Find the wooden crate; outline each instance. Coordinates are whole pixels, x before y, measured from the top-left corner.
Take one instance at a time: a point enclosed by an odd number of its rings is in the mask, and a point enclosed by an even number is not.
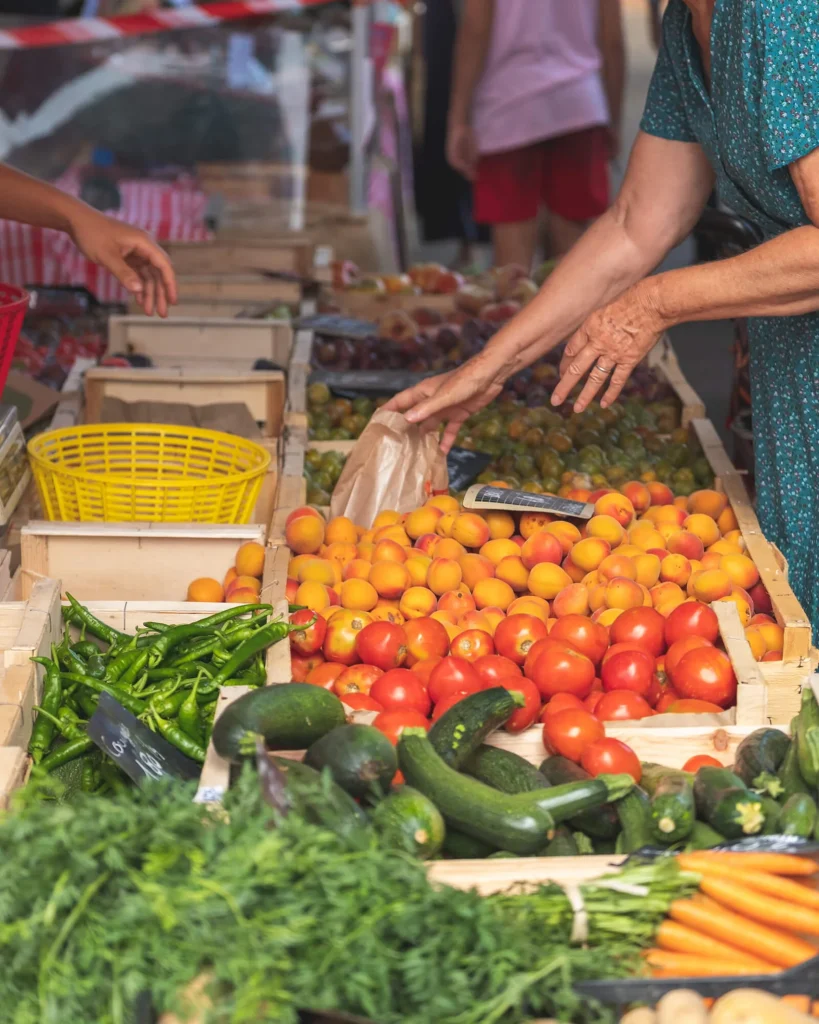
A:
[[[311,331],[302,330],[296,332],[289,363],[287,407],[289,413],[306,415],[307,409],[307,390],[311,369],[311,360],[313,341],[313,335]]]
[[[214,371],[249,372],[257,360],[266,359],[281,367],[288,367],[293,347],[293,331],[288,321],[197,317],[162,320],[141,316],[111,317],[109,324],[109,352],[135,354],[148,357],[156,368],[181,368]]]
[[[353,317],[377,321],[388,312],[398,310],[405,311],[410,314],[419,309],[430,309],[445,315],[454,312],[456,308],[454,295],[401,294],[376,293],[352,290],[327,290],[325,298],[340,308],[342,312]]]
[[[308,240],[293,240],[260,237],[232,238],[223,234],[213,241],[201,242],[170,242],[163,244],[178,275],[197,274],[232,274],[252,271],[291,274],[304,278],[312,278],[315,261],[315,246]]]
[[[179,300],[176,305],[169,307],[168,314],[170,319],[211,318],[225,319],[244,318],[262,318],[271,307],[270,303],[249,303],[233,300],[212,300],[195,298]],[[133,300],[128,303],[127,310],[129,316],[144,317],[140,304]]]
[[[290,304],[298,303],[302,298],[303,287],[299,281],[272,277],[258,274],[192,274],[180,275],[177,279],[178,298],[182,301],[216,300],[269,305],[281,303]]]

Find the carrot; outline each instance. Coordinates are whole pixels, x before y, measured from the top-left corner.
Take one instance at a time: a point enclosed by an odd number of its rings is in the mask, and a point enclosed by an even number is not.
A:
[[[673,920],[665,920],[658,929],[655,939],[658,946],[663,950],[710,957],[719,960],[736,960],[754,967],[761,973],[780,970],[779,965],[774,965],[737,948]]]
[[[670,914],[672,919],[744,950],[782,967],[793,967],[815,956],[815,948],[803,940],[770,927],[766,927],[732,912],[719,905],[702,904],[689,900],[678,900],[671,903]]]
[[[707,875],[701,879],[700,890],[723,904],[745,916],[764,923],[775,922],[781,928],[799,933],[819,936],[819,911],[797,905],[790,902],[763,895],[741,884],[726,881]],[[814,956],[818,952],[814,948]]]
[[[702,861],[692,862],[687,855],[680,855],[678,859],[679,866],[683,869],[726,879],[803,906],[819,909],[819,891],[800,882],[767,873],[755,871],[746,871],[719,861]]]
[[[742,869],[763,871],[773,874],[801,876],[809,876],[819,872],[819,864],[812,859],[789,854],[712,852],[707,850],[693,852],[685,855],[691,862],[710,861],[716,860]]]
[[[718,959],[705,955],[701,956],[672,952],[660,949],[648,949],[644,955],[647,962],[652,968],[676,973],[678,977],[749,975],[778,972],[778,968],[770,965],[764,970],[740,960]]]

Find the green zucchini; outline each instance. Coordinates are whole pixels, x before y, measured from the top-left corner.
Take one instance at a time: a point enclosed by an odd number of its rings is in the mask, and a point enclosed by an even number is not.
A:
[[[811,838],[817,825],[817,806],[815,800],[808,794],[795,794],[788,799],[781,809],[778,822],[778,834],[797,836],[805,838]]]
[[[778,775],[763,771],[756,777],[752,789],[757,793],[761,795],[776,799],[783,793],[784,789]]]
[[[687,851],[709,849],[727,842],[725,837],[706,823],[701,821],[695,821],[686,846]]]
[[[546,845],[555,823],[551,815],[540,807],[530,794],[506,795],[451,768],[438,753],[423,729],[410,728],[404,730],[398,745],[399,764],[407,783],[428,797],[438,808],[449,826],[502,850],[522,855],[534,855]]]
[[[765,824],[760,797],[750,791],[739,777],[729,769],[705,766],[695,774],[694,793],[697,815],[726,837],[732,839],[759,833]]]
[[[445,835],[444,821],[439,811],[429,799],[409,786],[402,786],[392,792],[376,806],[372,813],[371,820],[376,830],[389,845],[412,854],[422,860],[430,859],[438,854],[442,847]]]
[[[775,835],[779,834],[779,819],[782,808],[775,798],[763,794],[760,796],[765,822],[761,834],[764,835]]]
[[[289,683],[252,690],[229,705],[217,719],[211,736],[217,753],[230,761],[238,761],[244,756],[255,756],[255,739],[260,736],[269,750],[304,750],[333,729],[346,723],[346,714],[343,705],[336,695],[320,687],[304,683]]]
[[[524,702],[521,694],[511,692],[502,687],[495,687],[468,695],[442,715],[429,731],[429,740],[436,752],[450,767],[460,770],[464,764],[483,742],[486,737],[506,722],[511,715]]]
[[[369,725],[347,724],[337,727],[320,738],[307,749],[303,762],[318,771],[328,768],[335,782],[357,799],[372,796],[377,799],[387,793],[397,770],[397,757],[393,746],[383,733]]]
[[[802,691],[802,700],[799,714],[797,718],[797,726],[795,735],[800,773],[807,784],[815,788],[819,783],[819,708],[810,686],[805,686]]]
[[[578,849],[578,853],[581,855],[593,855],[595,852],[594,846],[590,838],[581,832],[575,831],[572,835]]]
[[[338,785],[308,766],[288,758],[274,756],[273,761],[285,776],[285,792],[293,810],[306,820],[345,837],[356,835],[367,825],[366,815],[353,798]]]
[[[639,786],[634,786],[631,792],[616,804],[622,831],[618,839],[618,853],[630,854],[644,847],[654,845],[654,833],[651,815],[651,804],[647,793]]]
[[[750,788],[763,789],[769,781],[769,777],[777,773],[789,749],[791,742],[786,733],[781,730],[772,728],[762,728],[756,730],[740,742],[736,750],[733,768],[734,773]]]
[[[620,831],[620,823],[616,808],[613,804],[608,803],[593,810],[574,815],[568,822],[573,829],[580,831],[596,839],[614,839]],[[550,783],[556,785],[589,780],[593,777],[579,765],[559,755],[555,755],[543,761],[539,769],[540,773],[546,777]]]
[[[497,851],[497,847],[465,834],[454,828],[447,826],[442,851],[447,858],[454,859],[485,859]]]
[[[688,778],[672,775],[664,778],[658,783],[651,798],[651,814],[654,839],[664,844],[672,844],[682,841],[690,834],[695,818],[693,787]]]
[[[550,780],[528,761],[511,751],[483,744],[468,759],[463,766],[463,771],[495,789],[511,794],[546,789],[551,785]]]
[[[810,788],[802,776],[799,766],[798,742],[795,738],[791,743],[777,775],[780,784],[780,788],[776,796],[782,805],[792,796],[799,793],[811,793]]]
[[[613,855],[616,851],[616,839],[604,839],[596,838],[592,840],[593,852],[598,855]]]
[[[576,841],[570,830],[564,825],[559,825],[555,832],[554,836],[542,852],[541,856],[550,857],[577,856],[580,852]]]
[[[642,772],[640,785],[647,792],[649,796],[653,796],[656,789],[661,783],[670,778],[679,778],[693,782],[693,774],[658,764],[647,762],[643,762],[641,766]]]

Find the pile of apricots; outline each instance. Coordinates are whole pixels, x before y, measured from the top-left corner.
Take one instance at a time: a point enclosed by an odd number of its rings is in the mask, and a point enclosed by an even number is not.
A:
[[[664,711],[718,711],[736,703],[736,680],[728,656],[721,650],[717,617],[708,605],[721,600],[734,603],[756,660],[781,660],[783,632],[770,613],[771,605],[724,494],[704,489],[676,499],[665,484],[632,481],[618,491],[575,491],[570,497],[593,503],[595,516],[584,522],[560,519],[541,512],[467,511],[450,495],[435,496],[408,514],[382,510],[368,529],[340,516],[328,521],[313,507],[298,507],[287,517],[285,535],[292,553],[286,585],[289,602],[305,607],[292,618],[306,628],[291,635],[294,679],[325,685],[356,707],[390,711],[403,709],[381,677],[398,671],[406,684],[413,673],[425,691],[413,710],[437,713],[443,700],[459,694],[457,672],[477,668],[482,681],[497,685],[502,672],[534,683],[530,714],[517,716],[518,723],[542,712],[544,702],[574,700],[592,710],[602,702],[603,718],[633,719]]]

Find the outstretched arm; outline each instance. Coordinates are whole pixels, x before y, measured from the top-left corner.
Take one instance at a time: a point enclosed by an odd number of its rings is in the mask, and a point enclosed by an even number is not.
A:
[[[472,107],[475,90],[482,75],[490,43],[496,0],[464,0],[455,45],[447,140],[447,157],[449,164],[470,181],[474,178],[478,154],[472,126]]]

